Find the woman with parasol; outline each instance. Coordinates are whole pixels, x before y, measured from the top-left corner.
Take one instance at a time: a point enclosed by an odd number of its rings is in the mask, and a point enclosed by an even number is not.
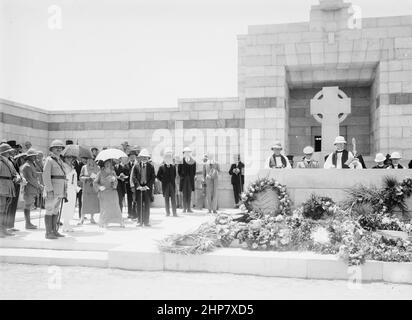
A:
[[[122,228],[124,224],[119,204],[117,189],[117,183],[118,183],[114,167],[113,160],[117,160],[123,157],[128,157],[123,151],[116,149],[107,149],[102,151],[97,155],[96,159],[101,167],[101,169],[93,183],[95,189],[98,193],[98,197],[100,205],[100,211],[99,226],[104,228],[108,226],[109,223],[119,223]]]

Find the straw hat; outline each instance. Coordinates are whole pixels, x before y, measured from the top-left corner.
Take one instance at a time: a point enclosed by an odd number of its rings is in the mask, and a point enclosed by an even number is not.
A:
[[[278,141],[274,142],[276,143],[271,147],[271,150],[278,149],[278,150],[282,150],[283,148],[280,142]]]
[[[309,146],[308,146],[304,148],[303,151],[304,154],[313,154],[314,152],[314,151],[313,147]]]
[[[138,157],[145,157],[150,158],[150,155],[147,149],[142,149],[139,154]]]
[[[334,145],[341,143],[347,144],[345,143],[347,143],[344,137],[343,136],[339,136],[335,138]]]
[[[400,159],[402,158],[399,152],[393,152],[391,155],[390,159]]]
[[[14,149],[9,145],[10,144],[4,143],[0,145],[0,155],[2,154],[10,151]]]
[[[183,150],[183,152],[192,152],[192,151],[189,147],[185,147]]]
[[[380,162],[384,162],[386,159],[386,157],[381,153],[377,153],[374,161],[378,163]]]
[[[38,154],[38,152],[37,152],[32,148],[28,150],[25,155],[26,157],[30,157],[37,156]]]

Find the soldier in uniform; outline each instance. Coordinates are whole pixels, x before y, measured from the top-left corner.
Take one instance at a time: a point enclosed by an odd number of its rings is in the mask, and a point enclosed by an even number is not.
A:
[[[35,161],[38,154],[35,150],[29,149],[26,153],[26,161],[23,165],[21,169],[22,176],[26,179],[27,183],[24,189],[24,206],[25,228],[28,229],[37,229],[37,227],[31,223],[30,218],[30,211],[32,206],[35,202],[36,196],[42,193],[43,187],[39,181],[39,174],[35,165]]]
[[[11,236],[14,234],[7,230],[8,224],[7,217],[7,213],[14,197],[16,196],[15,184],[21,183],[21,177],[17,173],[13,165],[7,157],[13,150],[10,145],[4,143],[0,145],[0,239],[7,236]]]
[[[45,204],[46,210],[45,221],[46,229],[46,233],[45,237],[48,239],[56,239],[59,237],[65,237],[57,231],[58,215],[61,203],[66,196],[66,175],[60,155],[65,146],[61,140],[54,140],[49,147],[50,154],[46,159],[43,174],[43,181],[45,186],[46,196]]]
[[[304,156],[302,160],[303,161],[298,162],[297,164],[297,168],[308,168],[310,169],[315,168],[319,168],[319,162],[313,159],[314,148],[310,146],[308,146],[303,149]]]

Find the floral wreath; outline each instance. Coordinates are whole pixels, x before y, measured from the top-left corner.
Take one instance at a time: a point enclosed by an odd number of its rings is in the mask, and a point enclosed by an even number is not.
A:
[[[281,184],[277,181],[275,179],[266,177],[267,178],[260,178],[255,181],[249,185],[246,191],[242,193],[241,198],[242,204],[241,209],[246,211],[250,214],[259,215],[263,214],[257,210],[253,208],[252,203],[256,198],[257,194],[267,189],[272,189],[277,193],[279,202],[279,207],[275,214],[276,215],[282,214],[283,215],[289,215],[291,212],[291,200],[287,192],[286,186]]]

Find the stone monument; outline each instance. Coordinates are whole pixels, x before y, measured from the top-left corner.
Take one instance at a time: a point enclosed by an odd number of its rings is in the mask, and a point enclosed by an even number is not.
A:
[[[337,87],[323,87],[310,102],[310,114],[313,115],[316,120],[321,123],[322,145],[322,153],[329,153],[334,150],[333,143],[334,139],[339,135],[339,124],[344,121],[351,112],[351,99],[341,90]]]

